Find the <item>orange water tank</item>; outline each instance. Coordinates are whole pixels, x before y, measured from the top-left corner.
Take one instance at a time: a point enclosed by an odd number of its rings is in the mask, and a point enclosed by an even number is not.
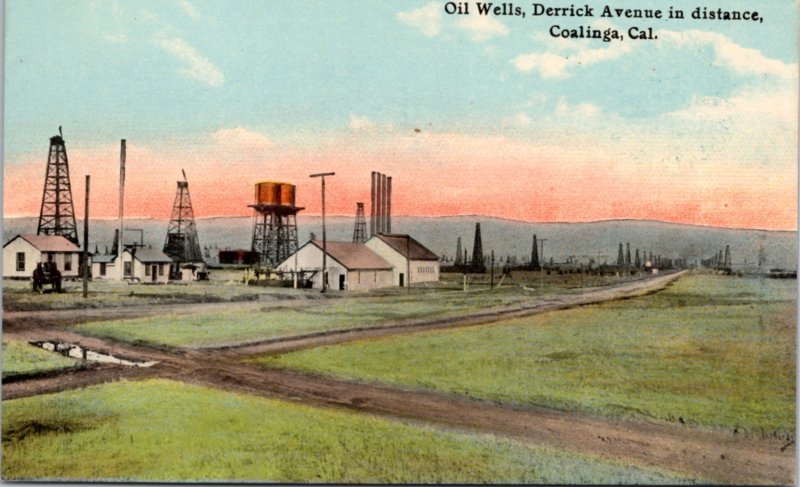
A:
[[[280,183],[280,204],[284,206],[295,206],[295,185],[290,184],[286,183]]]
[[[267,205],[281,205],[281,183],[270,181],[257,182],[255,186],[255,196],[256,204]]]

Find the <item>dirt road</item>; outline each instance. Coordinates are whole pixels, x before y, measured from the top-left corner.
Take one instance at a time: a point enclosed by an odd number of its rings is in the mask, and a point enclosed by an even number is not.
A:
[[[535,443],[682,472],[723,483],[744,483],[789,484],[795,480],[794,447],[776,439],[758,439],[724,432],[704,431],[679,425],[610,419],[543,409],[518,409],[457,396],[425,391],[407,391],[339,380],[292,371],[266,368],[241,363],[238,359],[249,354],[279,352],[362,339],[438,328],[475,325],[512,317],[643,294],[660,289],[679,276],[672,275],[543,302],[457,318],[422,320],[394,324],[377,329],[354,330],[292,340],[274,341],[216,350],[162,350],[85,337],[63,329],[44,326],[36,318],[20,317],[9,335],[23,340],[51,339],[76,343],[93,350],[141,360],[158,360],[159,364],[147,369],[103,366],[94,369],[3,384],[3,398],[8,399],[81,387],[114,380],[162,377],[234,391],[323,405],[501,435]]]

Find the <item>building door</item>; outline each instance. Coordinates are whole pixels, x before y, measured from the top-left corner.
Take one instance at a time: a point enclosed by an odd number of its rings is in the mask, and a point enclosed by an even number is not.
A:
[[[151,268],[151,281],[153,282],[157,282],[158,274],[158,265],[152,265]]]
[[[345,285],[346,275],[344,274],[340,274],[339,277],[339,290],[345,290]]]
[[[404,273],[400,273],[399,276],[399,285],[400,287],[404,287]]]

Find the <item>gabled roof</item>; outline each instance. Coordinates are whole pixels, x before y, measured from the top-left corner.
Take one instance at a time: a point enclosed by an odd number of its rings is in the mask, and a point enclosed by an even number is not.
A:
[[[134,255],[134,258],[144,263],[172,263],[173,260],[158,249],[150,247],[137,247],[134,253],[127,249],[125,251]]]
[[[417,241],[409,236],[404,234],[377,234],[372,238],[378,238],[404,257],[414,260],[423,260],[438,261],[439,257],[434,253]]]
[[[368,247],[363,243],[341,242],[335,242],[327,241],[327,248],[328,255],[343,265],[349,270],[393,270],[392,265]],[[321,250],[324,247],[322,241],[315,240],[308,243],[317,247]]]
[[[46,235],[24,234],[19,234],[7,242],[4,246],[4,248],[16,239],[21,238],[29,243],[38,250],[45,252],[81,252],[80,248],[68,239],[60,235]]]
[[[95,263],[113,263],[115,260],[117,256],[116,254],[97,254],[92,257],[92,262]]]

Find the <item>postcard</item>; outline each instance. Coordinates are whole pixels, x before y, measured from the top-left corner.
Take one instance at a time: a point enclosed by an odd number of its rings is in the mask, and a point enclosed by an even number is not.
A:
[[[3,167],[2,480],[10,481],[236,482],[392,484],[794,484],[796,480],[798,1],[680,0],[484,2],[478,1],[6,0]]]

